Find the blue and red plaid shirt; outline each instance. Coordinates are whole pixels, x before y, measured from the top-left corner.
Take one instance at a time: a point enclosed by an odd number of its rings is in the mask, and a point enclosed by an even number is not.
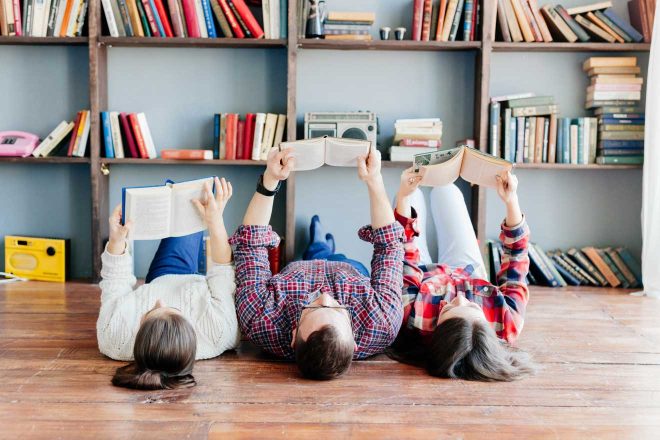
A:
[[[525,310],[529,297],[526,279],[529,268],[529,259],[527,250],[529,238],[529,229],[524,219],[520,224],[514,227],[508,227],[502,222],[500,237],[503,247],[500,270],[497,277],[498,286],[494,286],[489,281],[472,276],[474,269],[472,264],[458,269],[441,264],[420,265],[420,253],[412,238],[417,235],[416,215],[413,209],[413,218],[407,218],[395,212],[396,219],[404,227],[406,238],[405,247],[403,300],[404,308],[403,329],[419,332],[423,340],[428,340],[436,327],[438,318],[443,307],[461,292],[468,300],[480,305],[486,317],[500,338],[513,343],[523,328]]]
[[[242,333],[258,346],[277,356],[293,360],[294,352],[291,347],[292,331],[297,325],[303,307],[310,302],[310,294],[319,290],[330,295],[341,304],[346,306],[351,316],[357,349],[354,354],[354,359],[362,359],[381,352],[395,340],[402,322],[402,270],[404,233],[400,224],[396,222],[375,230],[368,226],[360,229],[359,236],[362,240],[373,243],[374,249],[371,278],[365,277],[347,263],[318,260],[293,262],[285,267],[282,272],[273,276],[269,268],[268,249],[278,245],[280,239],[270,226],[240,226],[230,240],[234,250],[237,286],[235,298],[238,319]]]

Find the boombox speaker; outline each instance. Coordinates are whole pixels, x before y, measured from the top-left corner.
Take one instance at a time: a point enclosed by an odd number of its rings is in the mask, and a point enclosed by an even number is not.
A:
[[[16,236],[5,236],[5,271],[14,275],[33,280],[64,282],[68,277],[70,250],[70,240],[66,239],[28,237]]]

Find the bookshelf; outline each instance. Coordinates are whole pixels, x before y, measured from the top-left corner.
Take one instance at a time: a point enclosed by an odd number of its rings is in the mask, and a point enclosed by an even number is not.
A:
[[[441,56],[451,52],[470,53],[474,60],[473,113],[466,116],[472,120],[472,136],[483,151],[487,148],[490,89],[493,53],[505,52],[533,53],[538,52],[626,52],[649,52],[650,44],[570,43],[508,43],[494,41],[495,8],[493,2],[483,2],[481,40],[472,42],[454,42],[378,41],[334,41],[298,39],[296,9],[290,7],[288,15],[288,38],[275,40],[160,38],[111,37],[103,35],[101,2],[93,1],[89,4],[88,23],[88,36],[72,38],[32,37],[0,37],[0,45],[33,46],[87,46],[89,55],[89,107],[92,115],[88,158],[51,157],[47,158],[0,158],[0,163],[74,165],[89,165],[89,188],[91,200],[91,238],[92,278],[98,281],[101,265],[100,257],[107,234],[107,219],[109,212],[109,179],[107,171],[117,167],[171,167],[180,165],[209,167],[220,166],[257,168],[266,165],[263,161],[226,160],[192,161],[129,159],[108,159],[101,156],[102,149],[100,113],[108,108],[108,52],[111,47],[156,49],[161,48],[209,48],[208,56],[215,56],[213,49],[247,49],[284,50],[286,61],[286,95],[287,139],[292,140],[296,138],[302,113],[298,113],[298,57],[306,51],[415,52],[437,53]],[[286,184],[285,199],[285,258],[290,261],[294,256],[296,231],[296,177],[292,175]],[[640,166],[545,164],[516,164],[516,168],[541,173],[554,170],[566,172],[608,172],[618,170],[640,170]],[[473,224],[481,243],[485,243],[487,214],[485,192],[473,186],[471,209]],[[400,162],[384,162],[383,168],[402,169],[409,164]]]

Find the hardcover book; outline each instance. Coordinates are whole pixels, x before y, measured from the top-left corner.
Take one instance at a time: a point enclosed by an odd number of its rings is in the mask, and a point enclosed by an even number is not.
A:
[[[343,138],[335,138],[324,136],[324,137],[288,142],[281,142],[279,149],[293,147],[293,156],[296,160],[295,167],[295,171],[304,171],[318,168],[326,164],[331,166],[348,167],[353,167],[357,166],[357,160],[359,156],[368,154],[371,146],[371,142],[362,140],[349,139]]]

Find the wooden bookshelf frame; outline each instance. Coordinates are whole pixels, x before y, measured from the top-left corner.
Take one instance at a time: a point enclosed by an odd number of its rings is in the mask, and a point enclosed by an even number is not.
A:
[[[483,2],[481,40],[472,42],[404,41],[335,41],[298,39],[296,9],[289,7],[287,39],[263,40],[224,38],[208,39],[194,38],[112,37],[103,35],[101,1],[90,1],[88,15],[88,36],[69,38],[47,37],[0,37],[0,45],[65,46],[89,46],[89,93],[91,116],[89,158],[52,157],[44,158],[0,157],[0,163],[79,165],[89,165],[92,206],[91,220],[92,280],[99,281],[103,247],[108,235],[107,219],[109,214],[108,197],[109,184],[108,171],[112,166],[265,166],[265,161],[233,160],[213,160],[185,161],[158,159],[112,159],[101,157],[101,135],[100,112],[107,110],[108,96],[107,63],[108,47],[139,47],[244,48],[286,49],[287,63],[287,140],[295,140],[297,132],[297,55],[300,50],[377,51],[424,51],[429,52],[476,51],[474,92],[473,136],[483,152],[487,149],[491,67],[491,60],[493,52],[649,52],[650,44],[588,43],[513,43],[494,41],[496,9],[493,2]],[[293,259],[295,247],[295,178],[293,174],[286,183],[285,222],[285,257],[288,262]],[[516,164],[516,169],[553,170],[604,170],[641,169],[641,165]],[[474,186],[472,190],[472,222],[480,242],[485,244],[486,206],[485,192]],[[383,166],[403,169],[409,165],[405,162],[384,162]]]

